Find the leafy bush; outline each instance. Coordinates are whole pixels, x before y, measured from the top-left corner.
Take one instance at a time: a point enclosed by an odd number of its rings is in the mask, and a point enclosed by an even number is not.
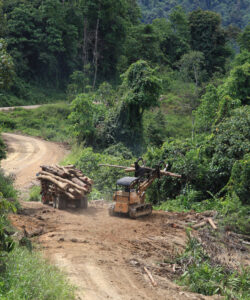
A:
[[[107,148],[103,151],[103,154],[112,156],[121,157],[125,159],[129,160],[133,158],[132,152],[121,143],[120,143],[113,145]]]
[[[4,198],[8,199],[9,198],[16,200],[17,198],[17,190],[14,189],[13,184],[13,178],[10,176],[5,176],[2,170],[0,168],[0,191]]]
[[[12,251],[14,247],[14,243],[11,237],[8,232],[7,228],[9,227],[9,222],[7,218],[7,214],[10,212],[16,212],[16,209],[19,208],[19,204],[17,201],[17,192],[14,188],[13,185],[13,181],[11,177],[6,177],[1,169],[0,170],[0,269],[4,263],[3,259],[6,255],[6,252]]]
[[[212,85],[208,85],[206,89],[206,92],[203,97],[202,97],[200,106],[197,109],[194,114],[195,116],[195,125],[199,132],[209,131],[211,128],[213,123],[216,116],[217,111],[219,103],[219,99],[217,89]]]
[[[71,102],[71,112],[69,116],[69,119],[72,125],[71,128],[73,133],[77,138],[78,142],[82,142],[85,141],[89,144],[94,145],[96,134],[96,129],[101,119],[104,119],[105,115],[105,105],[97,105],[93,103],[93,95],[89,94],[80,94]]]
[[[250,198],[249,200],[250,190],[250,154],[246,154],[243,158],[244,159],[235,162],[233,166],[230,179],[227,185],[227,190],[231,193],[235,193],[239,198],[243,204],[250,204]]]
[[[213,205],[213,209],[217,209],[221,213],[223,217],[221,220],[221,224],[225,226],[229,230],[246,234],[250,234],[250,214],[249,216],[250,209],[250,205],[242,205],[241,201],[237,195],[233,193],[232,195],[228,194],[223,198],[218,201],[216,201],[214,207]]]
[[[74,289],[67,281],[64,275],[58,271],[56,267],[50,265],[37,253],[30,253],[26,248],[17,248],[9,254],[6,263],[5,271],[0,273],[0,298],[4,300],[15,300],[13,299],[23,300],[27,299],[32,300],[66,300],[75,299],[74,294]]]
[[[0,90],[9,88],[12,83],[13,77],[15,73],[14,72],[14,65],[12,57],[8,54],[7,49],[7,44],[4,39],[0,38]]]
[[[16,211],[15,206],[8,201],[3,197],[2,193],[0,193],[0,268],[1,268],[3,263],[3,259],[6,255],[6,252],[10,252],[14,247],[14,243],[12,239],[8,234],[9,233],[5,230],[8,224],[7,215],[10,211]]]
[[[144,138],[145,142],[147,145],[156,146],[160,147],[163,143],[165,140],[167,136],[167,121],[161,110],[158,110],[158,111],[154,113],[150,111],[145,113],[145,115],[143,119],[144,134]]]
[[[0,162],[1,160],[1,159],[5,158],[5,145],[2,139],[1,140],[1,135],[0,138]]]
[[[185,194],[182,194],[178,196],[174,199],[166,201],[160,204],[159,206],[155,206],[154,208],[158,210],[171,211],[183,212],[192,210],[193,209],[194,209],[199,212],[199,208],[197,206],[197,202],[202,205],[202,202],[199,202],[200,196],[200,192],[194,190],[188,189]]]
[[[230,177],[232,168],[236,160],[240,160],[249,152],[250,148],[250,107],[246,106],[237,109],[232,112],[232,116],[226,119],[217,126],[214,131],[214,135],[211,141],[211,145],[213,149],[210,164],[211,172],[213,172],[216,179],[213,184],[214,184],[214,189],[209,191],[214,193],[223,188],[227,183]]]

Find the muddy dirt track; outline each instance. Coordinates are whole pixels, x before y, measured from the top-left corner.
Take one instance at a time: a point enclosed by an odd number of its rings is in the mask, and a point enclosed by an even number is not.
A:
[[[182,251],[186,243],[185,224],[190,221],[191,214],[155,212],[149,217],[145,217],[135,220],[108,216],[107,204],[100,202],[93,202],[87,210],[77,210],[71,207],[64,211],[56,210],[51,207],[36,203],[22,201],[23,211],[19,214],[10,216],[11,221],[20,231],[24,231],[33,240],[38,242],[38,246],[49,260],[67,273],[68,277],[78,288],[77,294],[78,299],[94,300],[113,299],[131,300],[142,299],[148,300],[177,299],[218,299],[218,297],[208,297],[187,292],[173,283],[174,273],[174,267],[171,261],[178,251]],[[56,144],[42,141],[38,139],[11,134],[4,134],[4,139],[8,143],[10,151],[7,160],[3,161],[2,166],[6,171],[16,174],[16,186],[20,189],[24,189],[35,179],[35,175],[39,170],[39,166],[44,163],[48,164],[58,162],[66,152],[62,147]],[[152,286],[151,282],[145,272],[144,266],[150,271],[157,283],[156,287]]]

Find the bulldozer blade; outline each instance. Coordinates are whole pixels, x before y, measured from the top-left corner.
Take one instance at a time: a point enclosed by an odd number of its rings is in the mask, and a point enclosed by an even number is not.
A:
[[[133,219],[135,219],[142,216],[146,216],[151,214],[152,212],[152,205],[150,204],[137,204],[129,207],[129,217]]]

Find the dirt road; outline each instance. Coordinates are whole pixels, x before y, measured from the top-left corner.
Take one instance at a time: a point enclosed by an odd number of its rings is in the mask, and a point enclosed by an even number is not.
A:
[[[87,210],[78,210],[71,208],[64,211],[56,210],[49,206],[45,206],[40,203],[22,202],[23,209],[21,214],[9,216],[13,224],[21,231],[25,231],[31,239],[37,241],[46,257],[66,272],[69,278],[78,288],[77,294],[79,299],[94,300],[112,299],[117,300],[132,300],[206,299],[217,299],[187,292],[172,282],[176,272],[171,261],[174,256],[185,247],[186,238],[184,222],[190,222],[190,214],[179,214],[160,212],[154,212],[152,216],[133,220],[125,218],[110,217],[107,212],[107,204],[100,202],[93,202]],[[2,164],[5,170],[16,173],[16,187],[25,188],[35,178],[35,174],[39,169],[39,165],[45,163],[54,163],[63,157],[65,150],[56,144],[45,142],[33,138],[10,134],[4,134],[4,139],[8,143],[10,151],[8,157]],[[144,266],[150,271],[157,283],[156,287],[152,286],[151,282],[145,272]]]
[[[21,106],[5,107],[0,107],[0,111],[8,111],[13,110],[17,108],[29,109],[35,109],[40,107],[42,105],[31,105],[27,106]]]
[[[5,170],[7,174],[13,174],[16,178],[15,184],[16,188],[24,190],[29,187],[36,178],[36,173],[40,170],[40,165],[45,163],[50,164],[56,163],[62,159],[67,152],[63,147],[58,144],[50,142],[45,141],[41,139],[32,137],[9,133],[3,133],[2,136],[8,147],[8,154],[7,158],[1,162],[1,167]]]
[[[29,236],[37,242],[47,257],[60,268],[66,271],[70,279],[78,288],[78,299],[95,300],[111,299],[116,300],[133,300],[206,299],[216,299],[186,292],[171,281],[175,276],[171,261],[178,251],[182,250],[185,246],[186,236],[182,223],[188,220],[188,215],[158,212],[154,212],[152,216],[134,220],[125,218],[109,217],[105,203],[103,207],[92,205],[86,210],[77,210],[72,208],[65,211],[56,210],[49,206],[45,206],[40,203],[26,202],[22,214],[11,216],[12,223],[21,230],[25,229]],[[153,287],[143,268],[146,267],[152,274],[158,286]]]

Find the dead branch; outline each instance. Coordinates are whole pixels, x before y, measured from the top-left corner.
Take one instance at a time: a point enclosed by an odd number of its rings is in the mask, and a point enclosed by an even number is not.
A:
[[[157,283],[154,279],[152,275],[149,270],[145,267],[144,268],[144,269],[148,276],[153,286],[156,287],[157,285]]]

